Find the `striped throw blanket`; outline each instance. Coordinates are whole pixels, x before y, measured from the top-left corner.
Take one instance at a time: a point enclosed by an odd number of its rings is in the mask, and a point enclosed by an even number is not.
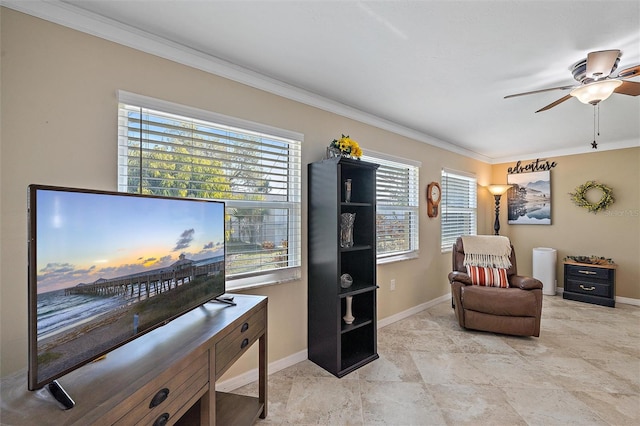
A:
[[[478,266],[494,268],[508,268],[512,266],[509,259],[511,252],[511,246],[510,241],[507,237],[499,236],[462,236],[465,255],[464,262],[464,266]]]

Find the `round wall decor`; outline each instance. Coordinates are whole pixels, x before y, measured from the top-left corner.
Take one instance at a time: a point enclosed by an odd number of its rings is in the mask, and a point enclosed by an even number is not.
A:
[[[574,193],[570,193],[571,199],[577,206],[586,208],[590,212],[596,213],[599,211],[606,210],[615,201],[612,189],[603,184],[598,183],[595,181],[589,181],[584,184],[577,187]],[[586,198],[586,194],[593,189],[599,190],[603,193],[598,202],[591,202]]]

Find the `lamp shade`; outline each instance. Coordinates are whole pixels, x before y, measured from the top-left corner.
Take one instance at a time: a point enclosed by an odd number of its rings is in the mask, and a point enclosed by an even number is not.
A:
[[[492,184],[487,186],[487,188],[494,196],[497,195],[502,195],[513,185],[499,184]]]
[[[570,95],[577,98],[581,103],[595,105],[601,101],[607,99],[615,90],[618,87],[622,84],[622,80],[610,79],[605,79],[607,80],[597,81],[581,86],[571,91]]]

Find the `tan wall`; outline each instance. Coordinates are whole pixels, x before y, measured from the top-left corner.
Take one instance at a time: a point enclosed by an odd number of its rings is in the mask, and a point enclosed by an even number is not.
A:
[[[562,260],[569,255],[594,255],[611,258],[619,265],[616,274],[616,297],[640,299],[640,148],[629,148],[612,151],[595,151],[585,154],[548,158],[549,162],[554,161],[558,164],[551,171],[552,209],[552,225],[507,225],[506,209],[501,209],[501,234],[509,236],[517,247],[519,273],[532,274],[532,250],[536,247],[550,247],[558,250],[557,282],[561,288],[564,280]],[[615,200],[609,210],[595,214],[575,205],[568,194],[591,179],[612,188]],[[497,183],[506,183],[508,168],[514,166],[515,162],[493,166],[493,180]],[[601,193],[595,190],[587,194],[590,201],[598,201]],[[522,159],[522,163],[526,164],[537,159]],[[506,203],[505,195],[502,202]]]
[[[27,303],[26,263],[26,186],[35,183],[116,190],[117,108],[116,91],[120,89],[303,133],[302,165],[320,159],[328,142],[341,133],[348,133],[367,149],[421,161],[420,180],[420,258],[378,267],[378,316],[381,320],[449,293],[446,275],[450,269],[450,255],[440,253],[440,218],[427,218],[424,193],[427,183],[440,180],[441,167],[477,173],[479,186],[505,182],[508,164],[489,165],[327,112],[292,101],[197,70],[0,7],[0,73],[0,359],[2,375],[26,366]],[[501,211],[501,234],[509,236],[516,246],[520,273],[531,274],[531,249],[541,246],[558,248],[558,284],[562,285],[561,259],[568,254],[595,254],[613,258],[619,264],[616,296],[640,299],[639,169],[640,148],[552,158],[559,165],[552,170],[553,222],[551,226],[507,225],[506,208]],[[273,362],[306,349],[306,249],[303,249],[302,280],[250,291],[269,296],[269,362]],[[567,193],[591,178],[612,186],[617,200],[608,213],[590,214],[572,204]],[[479,234],[493,233],[493,197],[479,187]],[[229,375],[255,368],[254,362],[244,359]],[[303,243],[306,248],[306,191],[303,191]],[[389,291],[390,279],[396,279],[396,291]],[[306,188],[306,166],[303,166],[303,188]]]
[[[379,266],[379,318],[385,318],[448,293],[447,275],[451,257],[440,253],[439,220],[427,218],[424,191],[429,181],[439,181],[441,167],[445,167],[477,173],[480,182],[490,183],[491,166],[367,125],[261,91],[197,70],[4,8],[1,13],[1,48],[0,221],[0,295],[1,371],[3,375],[26,366],[27,324],[26,187],[31,183],[113,190],[117,189],[117,93],[119,89],[299,132],[305,135],[302,152],[302,165],[322,158],[327,143],[342,133],[349,134],[367,149],[422,161],[421,180],[420,259]],[[269,296],[269,361],[273,362],[306,349],[306,249],[303,249],[303,280],[266,287],[251,292]],[[491,227],[491,208],[483,205],[479,210],[480,234]],[[306,191],[303,191],[303,243],[306,248]],[[397,290],[390,293],[388,283],[391,278],[396,278]],[[255,368],[255,364],[241,364],[236,371]],[[306,188],[306,166],[303,166],[303,188]]]

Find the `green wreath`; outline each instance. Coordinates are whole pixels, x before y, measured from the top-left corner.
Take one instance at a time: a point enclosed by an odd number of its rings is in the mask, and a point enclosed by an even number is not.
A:
[[[614,203],[615,199],[614,200],[612,189],[603,184],[600,184],[594,181],[589,181],[584,184],[577,187],[575,193],[569,193],[573,201],[577,206],[586,208],[590,212],[596,213],[599,211],[606,210],[610,205]],[[590,202],[586,199],[586,193],[592,189],[597,189],[601,190],[603,194],[599,201],[594,203]]]

